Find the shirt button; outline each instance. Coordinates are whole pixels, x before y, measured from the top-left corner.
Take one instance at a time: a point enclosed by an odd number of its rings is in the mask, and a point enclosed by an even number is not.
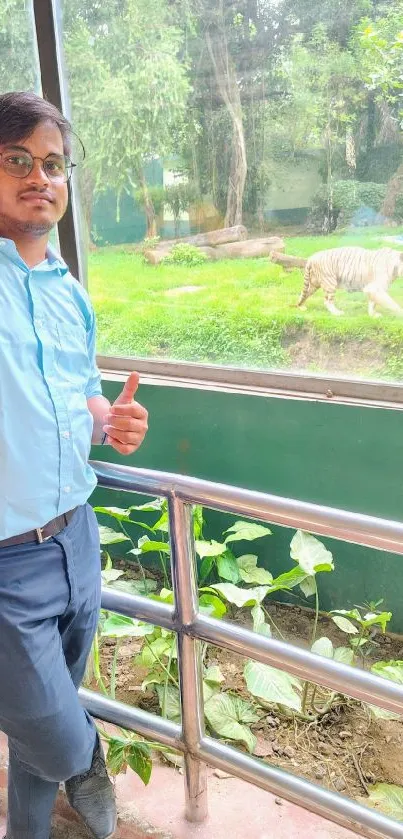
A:
[[[69,486],[65,486],[64,488],[64,492],[67,493],[69,493],[71,491],[71,487]]]

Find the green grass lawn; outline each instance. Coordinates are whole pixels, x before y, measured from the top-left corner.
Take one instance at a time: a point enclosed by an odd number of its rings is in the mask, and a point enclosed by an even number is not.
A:
[[[139,256],[123,246],[119,248],[103,248],[89,254],[89,287],[98,318],[98,348],[101,353],[247,366],[258,368],[276,368],[393,378],[403,377],[403,320],[389,313],[375,320],[368,317],[365,298],[361,293],[348,294],[342,291],[337,294],[337,304],[346,312],[342,318],[332,317],[324,308],[321,290],[309,300],[305,312],[295,308],[302,285],[302,270],[287,272],[280,266],[270,264],[267,259],[211,261],[196,267],[172,265],[150,266]],[[368,229],[355,233],[315,237],[294,237],[286,240],[286,253],[307,257],[319,249],[355,244],[373,248],[389,245],[399,247],[384,240],[385,230]],[[403,278],[392,285],[392,295],[403,307]],[[400,230],[394,229],[392,235],[399,235]],[[190,286],[199,290],[185,291]]]

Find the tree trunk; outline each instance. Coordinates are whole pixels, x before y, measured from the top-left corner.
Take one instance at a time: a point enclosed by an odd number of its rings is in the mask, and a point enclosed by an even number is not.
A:
[[[394,217],[397,197],[403,193],[403,163],[402,163],[387,184],[385,199],[381,211],[382,215],[387,219],[391,219]]]
[[[140,166],[138,170],[138,177],[143,196],[143,205],[146,217],[146,226],[147,224],[146,235],[147,238],[152,238],[157,236],[157,224],[154,206],[149,193],[148,187],[142,166]]]
[[[226,227],[242,224],[243,200],[247,170],[247,161],[241,100],[237,81],[235,68],[229,53],[224,24],[216,27],[213,34],[207,30],[206,35],[206,40],[214,71],[218,92],[227,109],[232,121],[232,147],[228,185],[226,214],[224,223]]]

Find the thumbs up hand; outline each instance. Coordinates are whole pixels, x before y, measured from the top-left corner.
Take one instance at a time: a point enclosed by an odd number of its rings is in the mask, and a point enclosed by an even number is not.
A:
[[[121,454],[128,455],[137,450],[143,441],[147,430],[148,411],[134,399],[139,383],[139,374],[133,371],[127,380],[120,395],[111,406],[105,420],[103,430],[108,436],[105,442],[110,445]]]

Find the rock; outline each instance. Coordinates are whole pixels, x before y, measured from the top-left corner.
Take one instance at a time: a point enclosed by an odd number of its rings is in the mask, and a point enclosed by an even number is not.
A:
[[[334,784],[335,789],[339,792],[340,792],[346,789],[346,784],[345,780],[341,777],[339,777],[335,779]]]
[[[255,748],[253,754],[259,757],[267,757],[273,755],[273,747],[272,743],[261,736],[257,736],[257,740]]]
[[[279,756],[282,756],[283,754],[283,747],[276,741],[272,743],[272,751]]]
[[[284,747],[283,752],[284,756],[288,757],[289,758],[293,758],[295,755],[295,749],[289,745]]]
[[[227,779],[232,777],[233,776],[224,771],[217,768],[218,769],[215,769],[213,774],[220,779]]]
[[[315,769],[315,770],[314,774],[317,779],[322,780],[326,777],[327,772],[325,767],[321,766],[320,766]]]
[[[270,716],[269,715],[266,719],[267,724],[271,726],[272,727],[276,727],[278,724],[278,719]]]
[[[283,804],[283,800],[281,798],[277,797],[273,800],[275,800],[275,804],[279,805],[277,806],[282,806]]]
[[[340,739],[347,739],[353,737],[353,735],[351,731],[346,729],[339,732],[339,735]]]

